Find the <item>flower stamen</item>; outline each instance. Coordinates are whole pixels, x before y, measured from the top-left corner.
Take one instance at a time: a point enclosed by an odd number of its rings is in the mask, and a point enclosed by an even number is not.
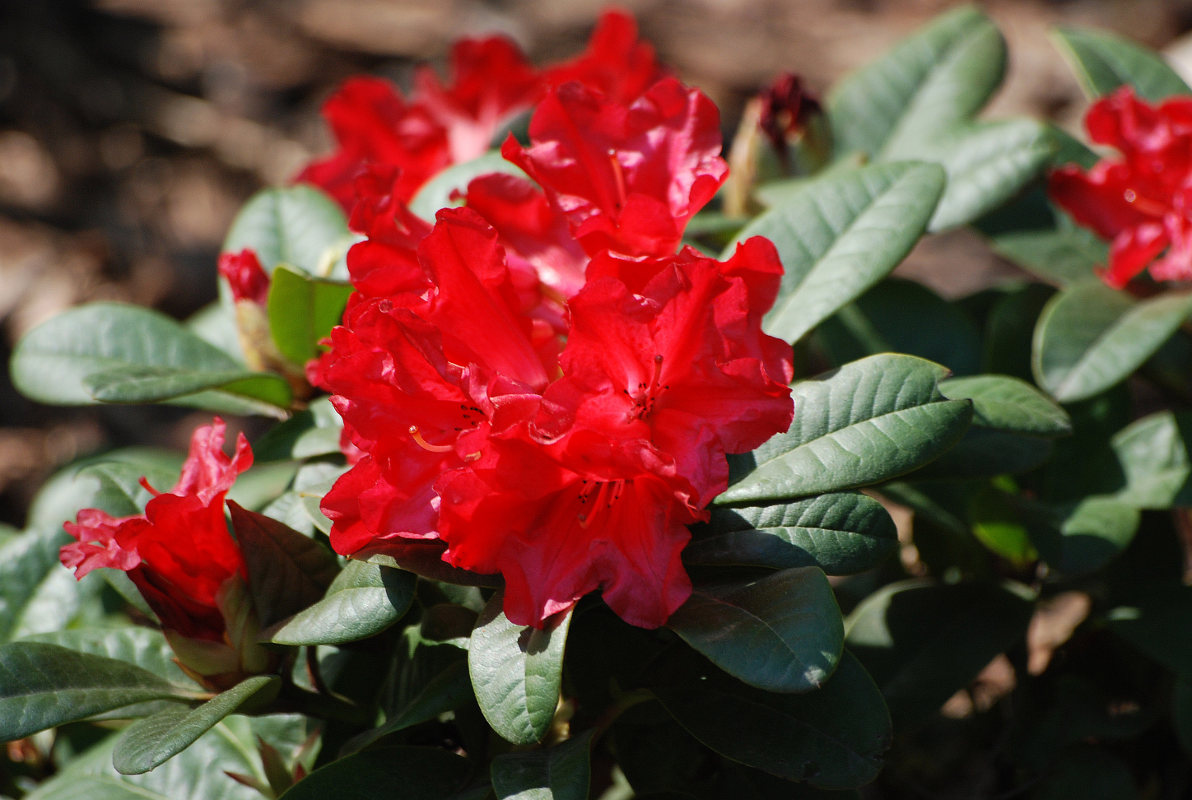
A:
[[[440,453],[452,452],[455,448],[451,445],[437,445],[429,443],[422,435],[417,425],[411,425],[408,430],[411,436],[420,447],[429,452]]]

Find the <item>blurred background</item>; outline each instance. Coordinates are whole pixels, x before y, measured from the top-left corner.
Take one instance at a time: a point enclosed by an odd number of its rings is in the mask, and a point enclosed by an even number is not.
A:
[[[309,157],[328,151],[330,143],[318,109],[343,78],[365,71],[405,83],[417,63],[441,64],[450,42],[460,36],[503,31],[539,63],[565,58],[581,50],[605,0],[95,0],[0,0],[0,345],[5,361],[20,334],[67,306],[100,299],[133,302],[183,318],[215,298],[215,263],[223,236],[238,208],[260,187],[286,182]],[[794,71],[820,96],[843,74],[883,53],[890,45],[954,3],[943,0],[621,0],[638,18],[642,34],[681,78],[700,87],[720,105],[727,139],[744,100],[780,71]],[[1085,106],[1076,83],[1047,35],[1054,24],[1103,27],[1165,51],[1187,77],[1192,60],[1192,0],[991,0],[982,4],[1010,41],[1010,66],[1006,85],[988,113],[1047,115],[1075,129]],[[78,456],[111,447],[149,443],[184,448],[193,426],[209,421],[209,415],[161,408],[47,408],[24,400],[13,390],[5,369],[0,380],[0,524],[22,526],[30,497],[50,473]],[[926,241],[899,270],[955,297],[1014,272],[963,231]]]

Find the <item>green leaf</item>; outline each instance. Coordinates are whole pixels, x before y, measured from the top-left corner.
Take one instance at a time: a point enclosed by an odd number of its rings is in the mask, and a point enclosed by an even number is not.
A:
[[[275,625],[263,634],[263,641],[286,645],[342,644],[370,637],[391,626],[406,613],[413,600],[415,577],[410,573],[356,561],[350,561],[331,584],[322,600]]]
[[[936,387],[947,371],[941,366],[912,356],[884,354],[866,358],[815,378],[796,383],[792,390],[796,412],[789,432],[775,436],[752,453],[732,458],[739,477],[714,502],[719,505],[769,502],[858,487],[890,479],[931,461],[954,444],[968,427],[972,411],[968,400],[945,400]]]
[[[1116,500],[1143,509],[1167,509],[1174,505],[1192,507],[1192,457],[1188,454],[1192,440],[1192,413],[1160,411],[1138,420],[1114,435],[1109,444],[1124,477],[1124,486],[1112,495]]]
[[[277,521],[258,513],[247,511],[234,502],[229,502],[233,529],[245,561],[253,607],[263,628],[296,613],[320,601],[339,572],[339,564],[333,552],[321,543],[305,536]]]
[[[1111,34],[1099,31],[1071,28],[1060,28],[1054,33],[1060,50],[1073,66],[1087,95],[1094,98],[1109,94],[1122,85],[1131,85],[1140,98],[1154,103],[1174,95],[1192,94],[1192,90],[1162,58],[1159,54]]]
[[[104,657],[124,662],[141,668],[177,685],[198,687],[178,666],[174,659],[174,654],[161,631],[148,628],[131,626],[119,628],[94,628],[59,631],[28,636],[22,641],[39,642],[60,646],[76,652]]]
[[[292,399],[292,391],[288,383],[277,374],[252,372],[246,369],[223,372],[192,370],[176,367],[143,367],[126,366],[87,375],[84,382],[96,401],[107,403],[146,403],[178,400],[180,404],[208,407],[195,396],[202,392],[215,391],[232,396],[248,403],[260,402],[269,414],[281,416],[275,409],[288,409]]]
[[[267,777],[258,756],[260,738],[285,754],[297,752],[308,734],[306,718],[298,715],[271,715],[254,719],[238,716],[229,717],[177,756],[148,773],[132,776],[119,775],[112,766],[113,750],[120,736],[109,736],[96,746],[70,759],[56,776],[40,785],[26,800],[181,800],[262,800],[261,792],[230,779],[226,772],[244,774],[267,786]]]
[[[451,800],[458,798],[470,775],[472,767],[466,759],[445,750],[427,747],[391,746],[363,751],[335,761],[316,770],[283,794],[281,800],[374,800],[400,793],[401,800]]]
[[[1031,119],[1015,119],[967,125],[922,141],[908,142],[890,154],[889,158],[929,160],[943,166],[947,173],[946,187],[928,227],[930,231],[937,232],[971,222],[1010,199],[1047,166],[1056,148],[1047,124]]]
[[[587,800],[589,793],[590,772],[589,753],[593,731],[589,730],[556,746],[543,750],[498,755],[493,761],[491,767],[492,786],[498,800]]]
[[[153,700],[187,699],[189,693],[174,686],[151,672],[115,659],[75,652],[52,644],[19,642],[0,646],[0,739],[7,740],[22,738],[37,731],[86,718],[93,715]]]
[[[882,757],[891,740],[890,718],[873,681],[853,656],[846,651],[831,679],[819,691],[799,695],[766,693],[734,682],[714,673],[701,675],[699,680],[686,680],[656,687],[654,691],[670,714],[701,743],[730,759],[790,781],[805,781],[819,787],[840,789],[860,786],[874,779],[882,767]]]
[[[823,350],[832,364],[842,364],[873,354],[891,352],[917,356],[942,365],[957,374],[972,374],[980,369],[981,343],[976,326],[970,316],[957,304],[946,301],[930,289],[916,282],[888,277],[819,326],[815,333],[814,344]]]
[[[807,182],[800,190],[787,195],[783,203],[761,214],[738,235],[740,241],[759,234],[775,242],[785,270],[778,298],[762,325],[767,333],[790,342],[796,341],[887,274],[906,256],[922,234],[945,185],[943,172],[932,164],[894,163],[868,166]]]
[[[429,222],[433,223],[437,210],[457,206],[462,203],[451,196],[456,192],[466,192],[468,185],[474,178],[491,173],[499,173],[526,178],[525,172],[504,158],[499,149],[489,151],[469,161],[453,165],[439,172],[418,190],[410,202],[409,209],[416,215]]]
[[[510,743],[526,745],[540,741],[549,727],[559,700],[562,664],[571,611],[553,618],[542,630],[512,624],[502,611],[503,590],[493,595],[477,620],[468,653],[468,668],[476,698],[485,717],[496,732]]]
[[[750,685],[770,692],[804,692],[821,687],[836,667],[843,645],[843,622],[831,587],[822,571],[812,566],[784,570],[745,584],[731,584],[705,589],[696,589],[688,600],[671,615],[667,625],[694,649],[729,674]]]
[[[1077,226],[1065,216],[1052,228],[1013,230],[995,235],[990,241],[994,252],[1049,282],[1062,286],[1085,281],[1094,274],[1094,269],[1108,263],[1108,244],[1090,230]]]
[[[970,399],[973,403],[973,426],[1008,432],[1048,437],[1069,435],[1072,431],[1071,420],[1062,408],[1025,381],[1002,375],[979,375],[970,377],[950,378],[940,381],[939,388],[942,395],[950,399]]]
[[[1061,402],[1068,403],[1089,398],[1122,381],[1154,354],[1192,312],[1192,294],[1166,294],[1135,304],[1126,293],[1109,288],[1096,280],[1065,288],[1047,304],[1036,326],[1033,345],[1032,366],[1038,384]]]
[[[423,689],[404,705],[398,713],[390,717],[384,725],[353,738],[341,749],[341,753],[348,754],[359,751],[383,737],[406,729],[435,718],[444,713],[455,710],[470,700],[473,694],[465,660],[461,659],[434,675]]]
[[[282,264],[273,270],[268,293],[267,306],[270,333],[279,352],[292,363],[302,365],[318,355],[320,342],[340,320],[348,298],[353,290],[352,284],[304,275]]]
[[[842,155],[855,151],[867,152],[874,160],[933,138],[940,131],[974,116],[1002,82],[1005,63],[1005,46],[997,29],[987,17],[970,6],[945,14],[903,41],[888,54],[841,80],[829,95],[827,105],[837,150]]]
[[[1048,462],[1055,450],[1054,442],[1051,438],[1000,431],[974,425],[964,435],[957,444],[934,461],[915,473],[916,479],[950,481],[1018,474],[1030,471]]]
[[[59,560],[59,547],[74,540],[59,527],[28,531],[4,543],[0,548],[0,642],[12,640],[33,633],[47,632],[66,625],[79,608],[78,590],[73,575],[61,567]]]
[[[1123,639],[1155,661],[1183,678],[1192,677],[1192,642],[1187,635],[1187,620],[1192,617],[1192,587],[1177,585],[1163,584],[1135,588],[1135,594],[1108,612],[1103,623],[1104,627]]]
[[[31,398],[46,403],[70,405],[90,404],[101,401],[138,402],[169,400],[181,404],[239,413],[248,408],[279,414],[289,405],[289,388],[279,376],[250,372],[226,353],[203,340],[173,320],[152,310],[113,303],[95,303],[66,311],[30,331],[16,346],[11,363],[12,378],[18,389]]]
[[[1132,540],[1140,523],[1139,509],[1112,497],[1093,496],[1071,504],[1034,507],[1034,513],[1028,517],[1031,539],[1044,561],[1059,571],[1069,574],[1086,574],[1099,569],[1122,552]]]
[[[261,675],[249,678],[195,708],[169,708],[135,722],[122,733],[113,753],[113,765],[121,774],[141,774],[153,769],[187,748],[220,721],[246,704],[267,702],[275,696],[280,687],[280,677]]]
[[[830,493],[780,505],[738,508],[714,508],[708,525],[697,528],[694,538],[683,551],[683,562],[693,565],[745,565],[783,569],[792,567],[817,566],[829,575],[848,575],[868,569],[884,561],[897,549],[896,526],[879,502],[860,493]]]
[[[238,252],[245,248],[252,249],[267,272],[272,272],[279,263],[293,265],[310,275],[326,276],[346,246],[349,232],[343,212],[331,198],[311,186],[296,185],[290,187],[267,189],[256,194],[243,207],[231,225],[221,252]]]
[[[1033,603],[1017,588],[975,583],[949,585],[909,581],[888,585],[865,599],[849,616],[846,626],[846,646],[860,659],[879,686],[896,725],[911,725],[934,713],[953,693],[965,687],[994,657],[1023,638],[1033,610]]]
[[[329,398],[323,397],[310,403],[307,409],[296,413],[289,419],[271,428],[253,443],[255,464],[275,460],[300,460],[333,454],[340,454],[340,437],[343,426],[342,419],[330,404]]]

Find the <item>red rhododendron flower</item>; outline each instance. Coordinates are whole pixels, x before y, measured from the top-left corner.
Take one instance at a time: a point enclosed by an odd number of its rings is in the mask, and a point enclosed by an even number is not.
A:
[[[354,202],[353,183],[363,166],[375,162],[398,167],[402,171],[398,189],[401,199],[409,200],[423,183],[450,163],[450,146],[446,130],[425,107],[405,101],[388,81],[370,77],[356,77],[348,80],[325,103],[323,111],[339,147],[332,155],[311,163],[296,177],[297,181],[313,184],[327,192],[346,210],[350,211]]]
[[[617,10],[608,10],[601,16],[584,53],[569,61],[545,70],[545,81],[548,86],[558,86],[568,82],[578,82],[604,95],[613,102],[628,105],[638,98],[652,85],[666,76],[666,72],[656,61],[654,49],[649,43],[639,40],[636,22],[630,14]]]
[[[224,253],[220,255],[218,263],[218,273],[226,280],[235,301],[247,301],[261,306],[266,303],[270,281],[269,277],[262,267],[254,251],[247,248],[237,253]]]
[[[1122,157],[1102,159],[1087,174],[1074,164],[1058,169],[1050,175],[1049,189],[1052,199],[1074,217],[1076,221],[1112,241],[1109,263],[1101,278],[1109,285],[1120,289],[1146,268],[1155,280],[1192,280],[1192,98],[1173,98],[1154,107],[1136,98],[1128,86],[1096,102],[1086,114],[1085,124],[1092,141],[1116,148]]]
[[[673,254],[689,219],[710,200],[727,176],[727,165],[719,155],[721,144],[718,109],[705,95],[669,78],[656,83],[630,105],[624,105],[578,83],[568,83],[548,93],[535,112],[530,124],[531,147],[523,149],[510,137],[501,152],[542,186],[551,202],[566,216],[573,234],[589,255],[608,250],[632,256]]]
[[[65,530],[78,541],[61,548],[61,563],[74,569],[79,579],[98,566],[125,570],[153,610],[158,614],[165,630],[192,639],[223,641],[227,627],[219,601],[229,582],[246,579],[245,567],[239,548],[230,533],[224,514],[224,497],[237,476],[252,464],[252,453],[242,433],[238,438],[234,455],[229,457],[222,450],[226,426],[218,417],[211,426],[196,429],[179,481],[169,493],[158,492],[143,482],[154,495],[142,514],[117,519],[98,509],[81,509],[75,523],[65,523]]]
[[[323,111],[338,146],[334,154],[309,164],[295,179],[321,187],[350,212],[354,204],[353,181],[368,163],[401,168],[396,197],[407,203],[430,177],[449,165],[470,160],[488,151],[494,136],[518,114],[530,108],[546,87],[577,81],[617,104],[630,104],[665,74],[656,61],[652,46],[637,39],[636,22],[625,12],[611,11],[603,15],[584,54],[541,73],[532,67],[515,44],[501,37],[461,40],[454,45],[450,58],[450,80],[444,84],[429,67],[417,71],[413,93],[407,101],[388,81],[366,77],[350,78],[326,103]]]
[[[541,78],[514,43],[500,36],[477,40],[465,39],[455,44],[451,54],[451,86],[444,86],[433,69],[424,66],[415,76],[415,98],[447,132],[452,164],[474,159],[489,149],[495,134],[516,114],[529,108],[537,99],[541,90]]]
[[[648,260],[602,254],[589,266],[588,281],[567,303],[569,325],[552,350],[536,341],[533,312],[520,303],[496,232],[470,209],[441,210],[435,230],[418,245],[418,262],[430,282],[424,295],[366,299],[356,303],[333,333],[321,374],[362,457],[326,496],[322,508],[333,521],[332,544],[341,553],[362,556],[383,551],[400,561],[416,548],[441,548],[448,565],[506,577],[506,613],[514,623],[536,625],[597,588],[617,613],[635,624],[656,628],[689,595],[691,587],[678,559],[691,523],[705,517],[702,507],[727,485],[726,452],[748,451],[790,424],[790,347],[761,333],[760,318],[773,300],[782,271],[771,243],[751,239],[725,264],[690,251]]]

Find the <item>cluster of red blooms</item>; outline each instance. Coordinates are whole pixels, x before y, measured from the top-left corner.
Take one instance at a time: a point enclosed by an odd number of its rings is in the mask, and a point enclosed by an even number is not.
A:
[[[711,199],[726,178],[717,110],[707,97],[664,74],[627,14],[606,13],[585,55],[565,64],[536,72],[507,40],[464,41],[453,51],[454,84],[444,87],[429,71],[418,76],[418,100],[406,103],[389,85],[370,79],[350,80],[325,107],[340,149],[301,174],[351,208],[351,227],[366,237],[347,254],[354,293],[324,355],[307,367],[311,383],[327,390],[344,420],[344,449],[352,466],[323,499],[335,551],[358,558],[384,552],[401,562],[430,551],[454,567],[504,576],[506,614],[514,623],[538,626],[595,589],[620,616],[636,626],[659,627],[691,592],[680,558],[690,523],[706,518],[705,505],[728,485],[726,453],[747,452],[790,425],[791,348],[761,332],[761,318],[778,292],[782,270],[774,245],[761,237],[745,241],[725,263],[679,246],[689,219]],[[242,442],[231,462],[218,453],[223,426],[201,430],[178,488],[151,500],[143,516],[116,521],[96,510],[82,511],[62,560],[81,574],[98,565],[128,569],[169,628],[186,629],[165,598],[172,594],[200,604],[186,614],[215,614],[220,576],[244,570],[223,518],[223,493],[252,456]],[[415,189],[445,166],[481,153],[500,124],[534,104],[527,148],[508,138],[501,152],[528,175],[486,174],[468,184],[465,207],[441,210],[432,226],[405,207]],[[267,282],[252,253],[225,256],[220,269],[240,300],[259,302]],[[210,569],[181,561],[210,558]]]
[[[1146,269],[1154,280],[1192,281],[1192,98],[1172,98],[1155,107],[1139,100],[1127,86],[1093,104],[1084,119],[1091,141],[1116,148],[1122,158],[1104,158],[1086,173],[1073,164],[1052,172],[1049,188],[1051,197],[1079,223],[1112,242],[1108,267],[1101,273],[1105,283],[1119,289]]]
[[[627,16],[606,14],[587,55],[535,78],[495,40],[459,45],[455,51],[456,89],[425,92],[409,118],[422,120],[429,109],[486,109],[464,125],[466,142],[484,144],[476,130],[516,105],[537,97],[526,148],[509,137],[501,152],[531,178],[490,174],[469,183],[465,208],[441,210],[433,227],[412,216],[402,204],[425,171],[421,150],[374,160],[383,148],[359,141],[375,120],[348,115],[349,104],[333,99],[327,106],[343,148],[331,160],[340,175],[348,169],[349,139],[358,153],[352,226],[369,238],[349,251],[348,264],[356,291],[324,357],[310,369],[312,381],[332,392],[354,463],[324,499],[335,550],[352,556],[387,553],[399,561],[429,547],[452,566],[504,576],[506,615],[516,623],[538,626],[596,588],[619,615],[636,626],[657,627],[690,595],[691,585],[678,557],[703,509],[727,485],[726,453],[749,451],[790,424],[790,346],[761,333],[760,320],[776,295],[782,271],[774,246],[764,238],[746,241],[724,264],[679,245],[688,220],[713,197],[726,176],[716,108],[704,95],[662,74]],[[484,55],[499,51],[509,76]],[[387,129],[404,129],[403,115]],[[312,181],[322,165],[303,173]]]

